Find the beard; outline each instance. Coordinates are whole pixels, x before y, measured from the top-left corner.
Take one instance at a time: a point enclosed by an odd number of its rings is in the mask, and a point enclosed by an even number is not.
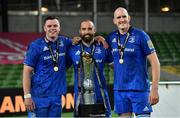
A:
[[[93,34],[84,34],[86,35],[81,35],[81,37],[83,41],[88,43],[92,41],[94,36]]]

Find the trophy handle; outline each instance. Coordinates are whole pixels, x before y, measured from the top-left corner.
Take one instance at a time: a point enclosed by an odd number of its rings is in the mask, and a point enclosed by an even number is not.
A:
[[[105,94],[103,88],[102,88],[102,84],[100,80],[99,74],[100,75],[99,69],[98,69],[98,66],[95,60],[94,60],[94,63],[95,63],[95,72],[96,72],[97,78],[98,79],[98,82],[100,86],[100,91],[101,91],[101,94],[103,99],[104,106],[106,111],[107,111],[106,101],[105,101]],[[93,58],[94,59],[94,58]]]

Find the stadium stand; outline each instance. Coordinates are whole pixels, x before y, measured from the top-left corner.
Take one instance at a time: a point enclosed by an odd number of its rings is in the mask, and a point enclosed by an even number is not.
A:
[[[0,67],[0,87],[3,88],[8,88],[21,87],[22,85],[21,78],[22,80],[22,64],[16,65],[11,65],[13,64],[7,65],[8,64],[4,65],[1,64]]]
[[[161,63],[161,65],[170,65],[168,64],[173,65],[180,64],[180,45],[179,47],[180,43],[180,33],[168,33],[162,32],[164,33],[150,33],[150,37],[152,38],[152,41],[157,51],[157,53]]]
[[[174,33],[176,32],[170,33],[166,33],[164,32],[160,33],[154,32],[156,33],[149,33],[153,43],[157,51],[157,53],[161,63],[161,66],[164,66],[163,70],[171,72],[177,74],[175,73],[180,73],[180,64],[180,33]],[[19,64],[0,64],[0,88],[18,88],[22,87],[22,69],[23,67],[22,62]],[[107,78],[107,83],[112,84],[113,82],[113,70],[106,65],[105,70],[105,74]],[[68,85],[73,85],[73,68],[69,68],[67,72],[67,81]],[[0,52],[4,52],[8,50],[2,50],[8,48],[1,48]],[[0,41],[0,47],[4,46]],[[106,33],[103,33],[103,36],[106,36]]]

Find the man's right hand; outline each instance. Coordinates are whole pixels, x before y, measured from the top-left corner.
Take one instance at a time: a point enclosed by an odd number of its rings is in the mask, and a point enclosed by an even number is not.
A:
[[[34,111],[35,109],[35,104],[32,99],[33,98],[25,98],[24,101],[25,106],[27,111]]]
[[[73,45],[77,45],[81,40],[81,38],[82,37],[77,36],[73,37],[72,42]]]

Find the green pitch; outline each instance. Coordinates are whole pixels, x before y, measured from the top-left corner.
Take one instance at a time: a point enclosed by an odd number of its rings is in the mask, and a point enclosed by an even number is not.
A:
[[[72,112],[68,112],[66,113],[62,113],[62,117],[72,117],[73,115],[73,113]],[[113,111],[111,111],[112,117],[118,117],[118,115],[116,113],[115,115]]]

